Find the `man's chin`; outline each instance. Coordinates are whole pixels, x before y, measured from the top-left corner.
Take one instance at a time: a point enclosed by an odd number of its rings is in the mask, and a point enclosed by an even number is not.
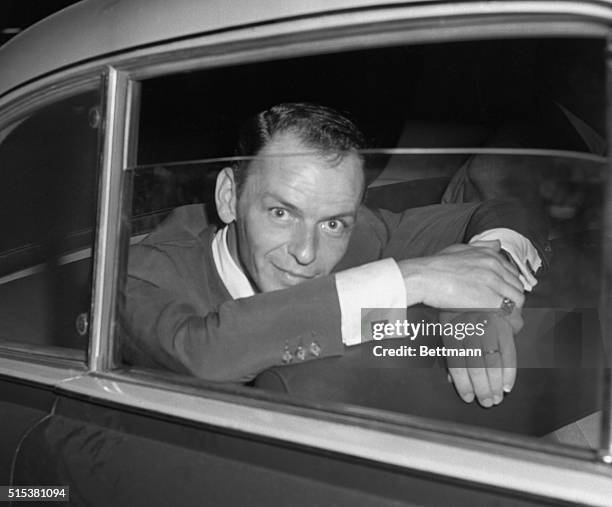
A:
[[[277,281],[276,283],[272,284],[269,285],[270,288],[265,291],[268,292],[287,289],[298,285],[304,281],[304,280],[300,281],[293,281],[295,282],[287,281]]]

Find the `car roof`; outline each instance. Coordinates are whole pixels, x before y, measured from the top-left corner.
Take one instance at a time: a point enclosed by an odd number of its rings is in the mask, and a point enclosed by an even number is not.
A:
[[[545,5],[548,11],[557,8],[553,2],[543,0],[528,2],[517,0],[503,0],[492,2],[465,1],[460,3],[449,0],[170,0],[82,0],[33,25],[0,48],[0,97],[19,86],[58,70],[98,58],[158,43],[233,29],[245,28],[287,20],[295,20],[319,15],[345,13],[366,9],[427,4],[434,15],[438,6],[448,6],[454,11],[461,10],[461,5],[478,5],[488,12],[497,7],[502,12],[509,12],[507,7],[531,10],[536,5]],[[605,17],[609,19],[612,0],[572,0],[559,3],[567,6],[581,6],[583,16],[589,6],[598,10],[596,17],[605,11]],[[587,15],[594,16],[590,10]]]
[[[0,49],[0,95],[39,76],[86,60],[151,44],[231,28],[249,26],[281,20],[370,7],[382,6],[379,0],[173,0],[83,0],[35,24],[11,40]],[[396,4],[425,3],[417,0],[385,0],[383,5]],[[428,4],[437,0],[426,0]]]

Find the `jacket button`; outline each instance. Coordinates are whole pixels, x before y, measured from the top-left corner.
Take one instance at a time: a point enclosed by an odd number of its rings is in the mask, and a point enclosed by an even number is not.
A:
[[[305,360],[306,356],[306,351],[303,346],[298,346],[295,353],[296,358],[300,360],[301,361]]]
[[[321,353],[322,349],[321,348],[317,342],[312,342],[309,347],[309,352],[315,357],[319,357]]]
[[[293,360],[293,356],[289,350],[287,349],[286,348],[282,356],[282,361],[284,364],[288,364],[289,363]]]

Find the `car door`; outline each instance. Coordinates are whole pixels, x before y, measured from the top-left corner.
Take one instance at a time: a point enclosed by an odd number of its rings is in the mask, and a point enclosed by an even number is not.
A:
[[[389,129],[387,139],[398,133],[362,91],[380,92],[391,114],[401,110],[383,85],[392,82],[401,93],[408,80],[385,80],[386,72],[395,69],[413,70],[397,64],[414,53],[414,47],[435,40],[430,50],[449,49],[437,43],[477,38],[485,48],[491,43],[480,31],[511,45],[516,35],[549,37],[568,27],[581,36],[607,34],[603,20],[590,24],[566,11],[551,17],[521,11],[506,19],[507,2],[483,16],[482,3],[444,4],[427,5],[376,6],[277,20],[271,12],[256,24],[190,37],[175,33],[171,42],[119,49],[99,61],[72,62],[74,67],[60,71],[76,80],[85,72],[106,63],[106,112],[88,111],[89,125],[105,126],[101,159],[93,266],[84,242],[65,252],[63,233],[49,235],[50,271],[45,287],[63,286],[62,268],[83,262],[95,282],[61,305],[50,327],[39,325],[41,338],[51,331],[47,351],[45,343],[3,347],[3,370],[14,400],[23,392],[12,387],[27,382],[31,401],[40,390],[43,400],[32,414],[27,412],[34,402],[16,404],[24,414],[9,443],[11,485],[69,485],[72,503],[98,505],[237,504],[346,505],[551,505],[581,503],[605,505],[612,491],[607,440],[590,448],[563,446],[533,438],[531,425],[470,426],[394,410],[397,405],[375,406],[381,398],[370,385],[374,407],[350,398],[329,398],[329,383],[312,397],[306,390],[288,394],[268,392],[250,385],[220,384],[162,370],[133,367],[120,357],[121,322],[117,318],[130,243],[139,241],[170,208],[210,199],[210,192],[197,193],[212,182],[210,168],[219,166],[211,147],[226,149],[232,144],[226,133],[246,110],[259,108],[265,92],[292,94],[303,70],[324,68],[336,79],[333,96],[322,85],[317,100],[352,100],[374,128]],[[136,19],[121,19],[137,33],[138,24],[159,19],[158,12],[141,10]],[[142,145],[155,153],[175,153],[177,158],[139,159]],[[48,207],[59,216],[71,207],[68,194]],[[436,386],[457,404],[461,404],[443,376]],[[262,68],[279,64],[276,81],[261,79]],[[260,94],[247,94],[241,86],[258,77]],[[29,279],[28,265],[18,265],[16,281]],[[479,406],[461,406],[461,411],[486,415]],[[447,88],[444,80],[429,80],[420,85]],[[411,99],[425,111],[427,103],[416,93]],[[423,60],[444,67],[448,62],[443,52],[440,60]],[[36,328],[27,311],[20,322]],[[189,184],[193,175],[202,176],[200,187]],[[199,109],[188,102],[191,96],[200,97]],[[191,20],[199,13],[189,8],[184,15]],[[418,389],[404,376],[404,389]],[[87,367],[81,337],[87,338]],[[382,155],[406,155],[400,148]],[[317,85],[320,76],[315,71],[309,78]],[[440,101],[437,112],[444,112],[447,102]],[[435,180],[431,192],[444,190]],[[67,281],[75,284],[80,278],[75,273]],[[590,392],[586,401],[593,402],[597,393]],[[184,183],[193,193],[177,189]],[[346,81],[357,85],[346,92]],[[174,114],[182,98],[181,115]],[[550,414],[535,414],[543,422]]]

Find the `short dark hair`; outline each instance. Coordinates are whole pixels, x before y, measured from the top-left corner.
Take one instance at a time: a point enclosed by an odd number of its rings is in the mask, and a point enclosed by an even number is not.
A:
[[[305,145],[314,149],[326,156],[333,157],[340,162],[347,153],[362,150],[365,146],[364,136],[351,119],[335,110],[325,106],[307,103],[282,103],[260,112],[246,121],[240,132],[235,153],[237,159],[233,166],[234,178],[239,196],[247,176],[247,171],[250,161],[247,157],[252,157],[258,154],[276,133],[290,132],[295,133]]]

